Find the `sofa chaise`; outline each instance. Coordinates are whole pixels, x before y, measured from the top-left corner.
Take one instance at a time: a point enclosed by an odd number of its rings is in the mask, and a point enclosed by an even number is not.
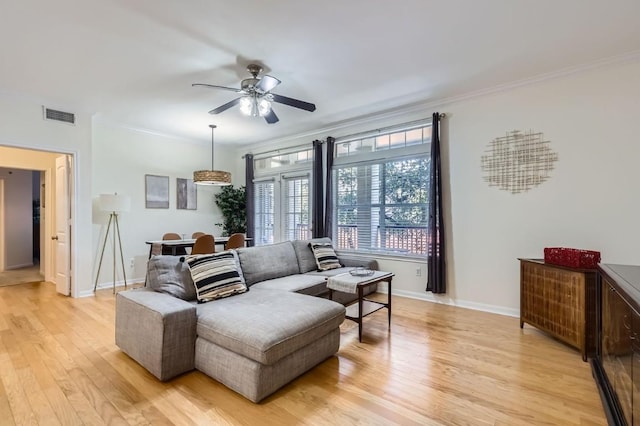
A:
[[[377,270],[376,260],[337,256],[343,267],[319,272],[310,243],[331,243],[330,238],[292,241],[262,246],[242,248],[235,251],[239,272],[248,288],[246,292],[204,303],[196,303],[195,289],[189,268],[180,256],[155,256],[148,262],[148,287],[118,292],[116,299],[116,345],[160,380],[164,381],[194,369],[199,370],[254,402],[258,402],[337,352],[340,344],[340,325],[345,317],[344,304],[354,299],[355,295],[335,293],[341,303],[327,299],[326,278],[362,266]]]

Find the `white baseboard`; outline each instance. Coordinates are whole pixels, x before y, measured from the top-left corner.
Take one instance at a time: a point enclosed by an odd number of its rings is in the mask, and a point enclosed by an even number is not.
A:
[[[501,306],[485,304],[463,300],[459,300],[451,298],[446,295],[435,295],[431,293],[401,290],[393,289],[393,295],[435,303],[439,303],[458,307],[498,314],[513,317],[519,317],[520,314],[518,309],[506,308]],[[108,289],[113,288],[113,282],[99,283],[97,289]],[[80,292],[79,297],[88,297],[94,295],[93,289]],[[126,281],[129,285],[135,283],[144,282],[144,277],[129,279]],[[120,280],[115,283],[116,290],[120,290],[124,289],[124,281]],[[378,293],[387,294],[386,286],[378,286]]]
[[[113,281],[110,282],[98,283],[96,290],[113,289],[114,285]],[[128,289],[133,284],[144,282],[145,278],[143,277],[141,278],[135,278],[127,279]],[[86,297],[94,296],[93,288],[89,290],[85,290],[80,292],[77,297],[79,298]],[[115,290],[124,290],[124,280],[120,280],[115,282]]]
[[[24,268],[29,267],[33,267],[35,263],[31,262],[30,263],[26,263],[15,265],[7,266],[6,265],[5,270],[12,270]]]
[[[435,303],[439,303],[458,307],[493,313],[513,317],[519,317],[520,313],[518,309],[507,308],[500,306],[479,303],[475,302],[453,299],[445,295],[434,295],[431,293],[426,293],[394,289],[392,293],[393,295]],[[378,292],[386,294],[388,290],[379,288]]]

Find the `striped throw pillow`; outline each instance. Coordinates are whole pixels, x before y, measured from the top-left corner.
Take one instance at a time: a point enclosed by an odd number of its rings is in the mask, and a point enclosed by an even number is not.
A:
[[[315,257],[318,270],[323,271],[342,267],[334,250],[331,243],[308,243]]]
[[[184,257],[185,261],[189,266],[192,278],[195,286],[198,303],[202,303],[246,292],[248,290],[240,271],[236,253],[232,250],[218,253],[202,255],[190,255]]]

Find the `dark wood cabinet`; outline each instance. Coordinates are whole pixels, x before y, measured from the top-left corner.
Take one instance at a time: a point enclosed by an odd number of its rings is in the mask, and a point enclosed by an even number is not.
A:
[[[597,339],[596,357],[592,361],[593,374],[597,383],[609,423],[616,425],[640,425],[640,335],[640,266],[600,264],[598,268]]]
[[[596,270],[588,269],[578,269],[546,264],[543,260],[533,259],[519,259],[521,267],[520,318],[521,329],[526,322],[552,335],[562,341],[580,350],[584,361],[595,353],[596,339],[595,335],[596,287]]]

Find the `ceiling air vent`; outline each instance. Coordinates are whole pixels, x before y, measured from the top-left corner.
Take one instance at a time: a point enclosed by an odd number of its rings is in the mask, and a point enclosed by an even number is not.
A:
[[[44,109],[44,118],[47,120],[53,120],[75,125],[75,114],[43,107]]]

